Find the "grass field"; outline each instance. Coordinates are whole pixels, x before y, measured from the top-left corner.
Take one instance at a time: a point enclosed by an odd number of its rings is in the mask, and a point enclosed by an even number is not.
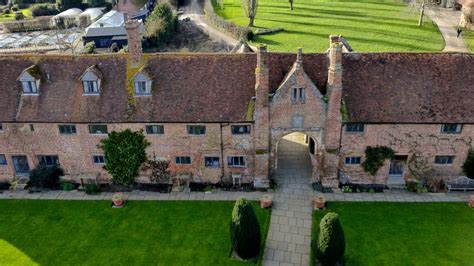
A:
[[[471,53],[474,53],[474,31],[470,31],[465,29],[462,34],[462,36]]]
[[[471,265],[474,261],[474,229],[473,225],[474,217],[474,211],[468,207],[466,203],[388,203],[384,202],[372,203],[356,203],[328,203],[328,210],[314,212],[313,226],[317,226],[325,213],[331,211],[339,214],[346,238],[346,247],[345,258],[348,265]]]
[[[0,23],[2,22],[11,21],[15,20],[15,15],[13,11],[9,14],[1,14],[0,17]],[[21,9],[20,11],[22,12],[26,19],[28,19],[32,18],[31,15],[30,10],[28,9]]]
[[[152,201],[128,202],[124,209],[111,209],[109,201],[48,201],[0,200],[0,265],[152,265],[248,265],[248,263],[240,262],[229,258],[230,248],[230,240],[229,223],[234,202],[194,202],[190,201],[182,202],[173,201],[163,202]],[[263,240],[265,239],[270,217],[270,211],[260,209],[256,203],[255,208],[261,227]]]
[[[437,27],[425,15],[425,21],[423,27],[417,27],[417,14],[405,4],[398,0],[294,0],[294,10],[290,12],[288,0],[260,0],[254,30],[258,28],[274,28],[283,27],[285,31],[271,35],[264,35],[255,39],[254,43],[266,43],[270,51],[295,52],[297,47],[303,47],[303,51],[322,52],[328,48],[328,35],[333,34],[342,34],[348,41],[355,51],[366,52],[399,51],[441,51],[444,46],[444,41]],[[223,17],[243,26],[248,25],[248,20],[244,15],[240,0],[219,0],[224,3],[220,9],[216,4],[216,12]]]

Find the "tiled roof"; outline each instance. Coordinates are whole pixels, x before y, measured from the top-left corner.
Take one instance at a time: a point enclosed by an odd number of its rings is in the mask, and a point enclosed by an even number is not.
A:
[[[350,121],[354,122],[377,123],[474,123],[474,55],[466,54],[388,53],[378,54],[346,54],[343,58],[343,96],[347,106]]]
[[[127,71],[127,54],[119,54],[74,56],[68,55],[14,55],[0,56],[0,91],[2,95],[0,99],[0,122],[63,122],[78,123],[103,122],[245,122],[249,102],[255,94],[255,76],[256,54],[242,54],[148,54],[144,56],[145,66],[153,80],[151,97],[135,97],[133,113],[128,108],[130,101],[127,94],[129,81],[136,72]],[[474,76],[471,72],[474,67],[474,56],[457,54],[386,54],[346,54],[343,58],[343,92],[351,122],[378,123],[474,123]],[[324,94],[327,80],[328,59],[326,54],[304,54],[303,59],[303,69]],[[276,90],[294,63],[297,54],[270,53],[267,60],[269,68],[271,92]],[[21,96],[21,85],[16,79],[21,72],[35,64],[41,72],[41,83],[39,87],[39,96]],[[83,96],[83,88],[79,78],[91,66],[102,75],[100,96]]]

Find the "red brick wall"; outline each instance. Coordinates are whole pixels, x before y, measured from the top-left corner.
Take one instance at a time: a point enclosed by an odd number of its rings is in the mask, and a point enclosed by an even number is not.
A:
[[[470,125],[464,125],[461,134],[444,134],[440,133],[441,125],[437,124],[421,125],[412,124],[388,125],[371,125],[365,125],[364,133],[351,133],[343,132],[339,166],[353,180],[359,182],[370,183],[374,182],[373,177],[369,174],[363,171],[362,166],[348,166],[343,163],[346,156],[361,156],[363,162],[366,147],[380,145],[390,147],[395,151],[397,155],[408,155],[408,161],[413,153],[420,153],[427,161],[432,169],[431,176],[447,179],[462,175],[461,167],[464,162],[468,152],[472,145],[472,137],[474,134],[474,126]],[[374,183],[380,183],[385,184],[387,180],[390,162],[386,161],[384,166],[379,170]],[[453,165],[434,165],[434,159],[436,155],[455,155]],[[406,165],[405,170],[405,178],[408,179],[414,178]]]
[[[222,137],[224,160],[221,155],[221,124],[217,123],[195,125],[206,125],[206,134],[196,136],[187,134],[187,124],[163,124],[165,133],[161,135],[146,135],[151,144],[146,153],[151,157],[154,153],[158,156],[169,158],[171,162],[171,169],[173,173],[180,172],[189,172],[193,174],[195,180],[200,180],[208,182],[217,182],[221,180],[222,168],[209,168],[204,166],[204,156],[216,156],[221,158],[220,162],[224,169],[224,177],[229,179],[231,172],[239,172],[243,173],[245,183],[253,181],[253,127],[252,134],[244,135],[231,135],[231,124],[222,124]],[[0,168],[0,178],[4,180],[12,178],[14,173],[11,157],[13,155],[27,155],[30,167],[33,168],[37,163],[36,155],[58,155],[60,163],[66,173],[76,175],[80,173],[100,172],[102,181],[110,177],[103,169],[102,166],[93,164],[91,155],[100,155],[104,153],[96,146],[107,135],[93,135],[89,133],[87,124],[76,124],[77,135],[65,135],[59,134],[57,124],[34,124],[35,131],[31,132],[28,124],[11,124],[3,123],[4,130],[0,135],[0,154],[6,154],[8,165]],[[246,168],[229,168],[225,157],[229,155],[246,156]],[[108,132],[122,130],[128,128],[135,130],[145,129],[145,124],[108,124]],[[175,165],[175,156],[192,156],[192,165]]]

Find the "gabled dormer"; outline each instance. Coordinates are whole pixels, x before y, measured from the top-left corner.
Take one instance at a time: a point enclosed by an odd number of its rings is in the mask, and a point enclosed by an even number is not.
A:
[[[151,96],[152,78],[149,72],[146,68],[143,68],[137,72],[133,78],[133,86],[135,94],[135,96]]]
[[[39,67],[36,65],[32,65],[21,72],[21,73],[17,79],[20,83],[22,87],[22,95],[29,96],[35,96],[39,95],[39,89],[41,81],[41,75],[42,77]]]
[[[85,70],[81,77],[78,79],[82,82],[83,90],[83,95],[100,95],[101,87],[102,75],[99,69],[94,65]]]
[[[296,60],[291,68],[278,88],[275,92],[271,100],[270,107],[273,128],[296,128],[323,127],[326,119],[326,111],[327,105],[323,99],[323,95],[305,72],[303,68],[303,56],[301,48],[297,52]]]

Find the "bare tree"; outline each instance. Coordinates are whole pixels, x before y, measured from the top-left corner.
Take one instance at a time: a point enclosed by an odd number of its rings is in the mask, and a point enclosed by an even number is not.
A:
[[[293,10],[293,4],[294,0],[289,0],[290,6],[290,10]]]
[[[249,19],[249,23],[248,25],[249,27],[253,27],[254,25],[254,19],[257,13],[258,4],[258,0],[242,0],[242,6],[246,15]]]

